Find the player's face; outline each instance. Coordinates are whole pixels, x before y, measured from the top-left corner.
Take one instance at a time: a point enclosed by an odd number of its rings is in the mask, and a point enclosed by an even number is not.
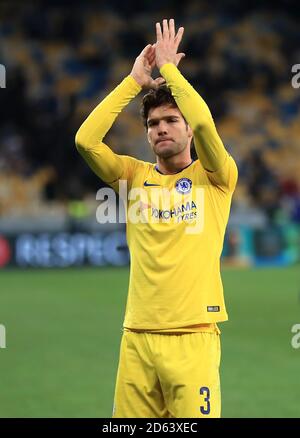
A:
[[[190,145],[191,139],[193,134],[191,128],[186,123],[181,113],[178,108],[168,105],[164,105],[159,107],[151,109],[149,112],[147,122],[147,134],[148,140],[155,154],[162,158],[169,158],[182,152]]]

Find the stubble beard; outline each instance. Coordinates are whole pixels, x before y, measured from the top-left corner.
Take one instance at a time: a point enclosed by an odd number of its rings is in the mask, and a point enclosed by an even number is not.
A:
[[[181,153],[185,148],[185,147],[179,144],[175,143],[173,143],[171,147],[165,147],[161,149],[155,145],[153,148],[155,155],[161,158],[167,159],[177,155]]]

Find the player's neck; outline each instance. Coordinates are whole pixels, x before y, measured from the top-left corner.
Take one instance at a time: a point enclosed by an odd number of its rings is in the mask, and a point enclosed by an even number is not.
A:
[[[191,164],[193,160],[192,159],[190,154],[185,154],[184,156],[180,154],[168,158],[156,157],[157,159],[157,163],[156,167],[159,172],[163,174],[175,174],[179,172]]]

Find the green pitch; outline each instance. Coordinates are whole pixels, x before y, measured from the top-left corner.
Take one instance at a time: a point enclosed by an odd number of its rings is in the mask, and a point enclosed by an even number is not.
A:
[[[127,290],[128,269],[106,269],[92,269],[49,271],[11,271],[1,272],[0,301],[0,323],[6,326],[6,349],[0,349],[0,417],[111,417],[113,394],[122,322]],[[220,325],[222,332],[222,379],[223,417],[300,417],[299,397],[300,393],[300,349],[296,350],[291,347],[291,327],[300,321],[300,267],[291,268],[250,270],[226,269],[223,273],[226,301],[231,321]]]

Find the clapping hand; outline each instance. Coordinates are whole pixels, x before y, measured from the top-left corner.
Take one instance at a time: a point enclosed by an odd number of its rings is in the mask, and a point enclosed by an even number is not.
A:
[[[182,39],[184,28],[180,27],[176,35],[175,32],[175,26],[174,19],[167,20],[163,20],[162,30],[160,23],[156,23],[156,34],[157,40],[155,44],[148,44],[142,51],[136,59],[130,74],[143,89],[153,88],[156,89],[166,81],[161,76],[156,79],[151,77],[155,64],[159,70],[165,63],[174,63],[177,67],[181,59],[186,55],[183,53],[177,53],[178,47]]]
[[[141,87],[146,89],[149,88],[158,88],[160,84],[164,83],[164,79],[160,77],[154,80],[151,75],[154,67],[155,67],[155,45],[148,44],[142,51],[136,59],[131,72],[131,75]]]
[[[160,23],[156,23],[156,33],[157,41],[155,47],[155,60],[157,68],[160,69],[164,64],[169,63],[174,63],[177,67],[181,59],[186,55],[183,53],[177,53],[178,48],[181,41],[184,32],[184,28],[180,27],[176,35],[175,32],[175,24],[174,19],[170,19],[168,24],[168,20],[164,19],[162,26],[162,30]]]

